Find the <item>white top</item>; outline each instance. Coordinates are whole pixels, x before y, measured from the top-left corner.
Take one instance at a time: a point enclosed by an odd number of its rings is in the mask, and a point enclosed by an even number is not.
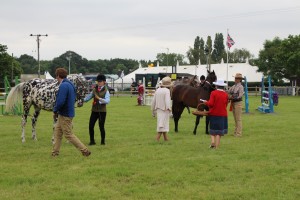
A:
[[[171,105],[170,90],[166,88],[158,88],[155,93],[152,101],[151,108],[152,112],[154,110],[160,109],[165,111],[166,110],[171,110]]]

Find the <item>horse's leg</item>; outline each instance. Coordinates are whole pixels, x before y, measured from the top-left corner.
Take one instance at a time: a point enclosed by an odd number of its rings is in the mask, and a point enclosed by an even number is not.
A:
[[[197,128],[199,124],[200,120],[200,116],[198,114],[196,117],[195,127],[194,128],[193,134],[196,135]]]
[[[174,120],[175,128],[175,132],[178,132],[178,123],[182,113],[184,109],[184,106],[182,104],[174,103],[174,100],[173,102],[172,111]]]
[[[26,140],[25,139],[25,128],[27,121],[28,112],[23,111],[25,112],[24,113],[22,116],[22,124],[21,122],[22,130],[22,135],[21,136],[23,144]]]
[[[178,124],[179,118],[175,118],[173,114],[174,119],[175,131],[176,132],[178,132]]]
[[[23,99],[23,112],[24,114],[22,116],[22,125],[21,123],[22,129],[22,136],[21,136],[23,144],[26,141],[25,136],[25,129],[27,121],[27,118],[29,114],[30,108],[31,107],[30,103],[27,102],[29,102],[28,99],[24,98]]]
[[[209,134],[208,127],[209,127],[210,117],[208,116],[206,116],[206,134]]]
[[[35,108],[35,111],[32,118],[32,138],[33,140],[37,140],[35,126],[36,128],[37,119],[40,113],[40,109],[39,108]]]
[[[53,115],[53,131],[52,140],[52,144],[54,144],[54,137],[56,122],[57,124],[58,115]]]

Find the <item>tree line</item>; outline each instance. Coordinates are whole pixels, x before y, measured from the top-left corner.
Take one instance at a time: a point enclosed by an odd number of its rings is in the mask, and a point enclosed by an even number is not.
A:
[[[67,57],[71,57],[70,61],[71,73],[78,73],[89,74],[93,73],[114,74],[120,75],[122,71],[127,74],[137,69],[139,66],[146,67],[154,65],[158,62],[160,66],[172,66],[177,64],[178,61],[180,65],[194,65],[199,64],[199,59],[204,64],[209,64],[220,63],[222,59],[227,63],[227,54],[224,43],[224,38],[222,33],[216,33],[213,42],[211,36],[207,37],[206,42],[202,37],[196,36],[194,42],[194,46],[189,48],[185,55],[174,53],[158,53],[155,60],[140,60],[115,58],[109,59],[88,60],[75,52],[68,51],[50,61],[44,60],[40,61],[41,72],[49,71],[50,74],[54,75],[56,67],[63,67],[68,69],[69,61]],[[259,53],[258,59],[246,49],[236,49],[229,53],[229,63],[242,63],[249,59],[250,64],[258,66],[260,72],[271,75],[273,80],[278,82],[284,78],[289,79],[294,76],[299,82],[300,72],[300,35],[291,35],[287,38],[281,39],[277,37],[272,40],[265,40],[264,47]],[[18,57],[13,57],[7,53],[7,46],[0,44],[0,75],[1,79],[5,76],[12,80],[16,76],[20,76],[21,73],[28,74],[37,74],[38,70],[38,61],[32,56],[25,54]],[[188,61],[183,60],[186,57]]]

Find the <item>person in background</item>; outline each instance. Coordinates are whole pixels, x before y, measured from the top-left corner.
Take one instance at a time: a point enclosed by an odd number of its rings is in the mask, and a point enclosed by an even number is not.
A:
[[[200,80],[200,86],[203,87],[205,83],[205,76],[203,75],[201,75]]]
[[[72,129],[72,121],[75,115],[74,105],[76,97],[76,91],[75,87],[72,82],[71,82],[66,78],[68,73],[64,68],[57,68],[55,74],[56,74],[56,78],[60,84],[56,99],[55,105],[53,109],[53,113],[54,113],[53,117],[57,119],[57,123],[55,127],[54,134],[54,143],[52,152],[52,156],[54,157],[59,155],[61,144],[63,134],[67,140],[71,143],[78,149],[81,151],[82,155],[88,157],[91,153],[85,145],[73,134]]]
[[[134,96],[136,93],[137,88],[136,90],[137,86],[137,85],[133,78],[132,79],[132,84],[130,86],[131,94],[131,98],[133,94]]]
[[[110,103],[110,94],[108,89],[106,85],[106,79],[105,75],[98,74],[97,79],[96,78],[97,83],[96,87],[93,89],[91,93],[84,98],[84,101],[87,102],[92,99],[93,99],[91,113],[89,121],[89,131],[90,141],[89,145],[95,145],[94,132],[94,128],[95,124],[98,120],[99,127],[101,135],[101,145],[105,145],[105,138],[106,136],[105,127],[106,113],[107,115],[106,105]]]
[[[242,97],[244,93],[244,88],[242,84],[242,81],[243,77],[241,73],[236,73],[235,78],[235,84],[230,88],[228,92],[229,94],[229,100],[231,100],[231,103],[230,110],[232,110],[235,123],[235,127],[234,134],[235,137],[239,137],[242,136]]]
[[[226,93],[224,89],[227,84],[223,83],[225,81],[220,79],[212,83],[216,86],[216,90],[212,91],[210,95],[210,97],[208,101],[204,100],[201,100],[209,107],[210,125],[210,131],[209,131],[211,138],[211,143],[210,148],[214,148],[212,149],[218,148],[220,144],[221,136],[224,136],[228,131],[228,116],[227,112],[228,98],[228,94]]]
[[[159,141],[162,134],[164,138],[164,141],[168,141],[167,132],[169,132],[169,121],[171,110],[171,105],[170,90],[167,88],[171,87],[171,78],[169,77],[164,77],[160,86],[155,92],[151,105],[152,114],[153,116],[157,115],[157,133],[156,140]]]
[[[145,92],[144,87],[141,81],[139,81],[138,92],[138,99],[137,97],[138,104],[139,106],[143,105],[144,92],[144,90]]]

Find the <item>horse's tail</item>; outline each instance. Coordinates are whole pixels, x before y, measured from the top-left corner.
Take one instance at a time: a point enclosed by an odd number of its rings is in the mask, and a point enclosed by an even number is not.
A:
[[[5,108],[7,113],[13,112],[15,107],[15,105],[22,103],[22,98],[23,87],[25,83],[20,83],[11,89],[7,97],[6,102]]]

